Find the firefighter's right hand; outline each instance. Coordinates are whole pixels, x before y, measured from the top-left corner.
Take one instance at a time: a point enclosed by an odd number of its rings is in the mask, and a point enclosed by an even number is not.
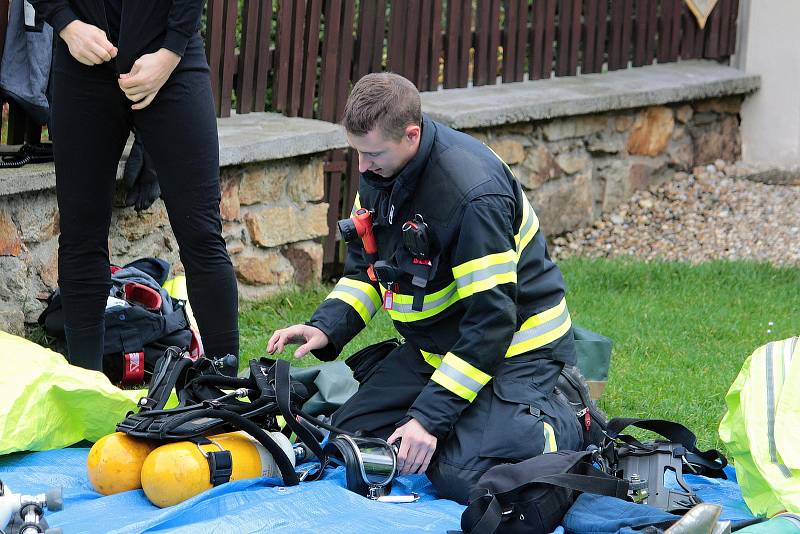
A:
[[[319,329],[315,327],[307,325],[294,325],[287,328],[278,330],[273,334],[268,343],[267,349],[270,355],[278,352],[282,352],[287,344],[301,344],[294,352],[294,357],[299,358],[311,351],[325,347],[329,342],[327,335]]]
[[[100,64],[109,61],[117,55],[117,49],[108,39],[105,32],[96,26],[88,24],[78,20],[74,20],[64,27],[59,34],[68,46],[70,54],[80,63],[91,66]]]

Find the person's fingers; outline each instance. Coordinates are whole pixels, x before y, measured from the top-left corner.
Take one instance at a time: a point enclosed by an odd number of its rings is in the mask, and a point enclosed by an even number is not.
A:
[[[104,47],[101,42],[91,42],[88,48],[95,55],[102,59],[103,62],[110,61],[112,57],[109,50]]]
[[[410,452],[410,448],[411,444],[409,439],[404,439],[401,441],[401,445],[397,455],[398,468],[402,474],[406,474],[406,467],[409,462]]]
[[[138,102],[142,100],[150,94],[149,92],[137,90],[132,90],[130,91],[125,91],[126,97],[133,102]]]
[[[143,109],[149,105],[154,99],[157,93],[154,92],[149,95],[143,100],[132,106],[132,110],[139,110]]]
[[[267,347],[267,350],[269,354],[273,354],[275,351],[275,347],[277,339],[280,337],[280,330],[279,330],[275,332],[274,332],[270,339],[269,339]]]
[[[397,439],[402,439],[402,432],[399,428],[394,431],[394,432],[387,440],[387,441],[390,445],[394,443]]]
[[[406,460],[406,473],[417,473],[420,467],[424,461],[426,449],[421,443],[416,443],[409,455],[410,460]]]
[[[310,342],[302,345],[297,348],[294,353],[294,358],[300,358],[304,356],[314,348]]]
[[[424,474],[429,466],[434,452],[436,448],[431,448],[427,450],[422,464],[417,472],[420,474]]]

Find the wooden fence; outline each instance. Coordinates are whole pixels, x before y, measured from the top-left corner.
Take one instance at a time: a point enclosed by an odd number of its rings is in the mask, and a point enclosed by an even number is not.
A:
[[[392,70],[409,78],[423,91],[547,78],[613,70],[692,58],[709,58],[725,61],[734,52],[739,0],[720,0],[702,30],[682,0],[208,0],[204,25],[217,116],[268,111],[335,122],[340,119],[351,83],[370,71]],[[346,151],[333,151],[325,166],[330,228],[341,214],[348,214],[357,184],[354,156]],[[15,105],[10,106],[8,121],[8,144],[37,140],[42,130],[29,122]],[[334,232],[325,242],[325,263],[337,260]],[[4,42],[5,20],[0,21],[0,50]],[[7,8],[10,0],[0,0],[0,12]]]

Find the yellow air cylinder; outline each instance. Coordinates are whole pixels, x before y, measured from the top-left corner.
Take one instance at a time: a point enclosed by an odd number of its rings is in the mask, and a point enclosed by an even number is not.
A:
[[[198,494],[212,488],[210,468],[206,457],[200,449],[208,453],[226,450],[231,452],[232,466],[230,481],[258,477],[281,477],[280,471],[271,454],[264,446],[245,432],[231,432],[207,437],[213,443],[202,445],[187,441],[162,445],[150,453],[144,462],[141,472],[142,488],[151,502],[160,507],[172,506]],[[295,458],[291,443],[288,438],[279,432],[267,432],[286,453],[293,466]]]
[[[141,488],[141,472],[142,466],[149,453],[155,449],[157,444],[144,440],[137,439],[120,432],[116,432],[103,437],[93,445],[87,458],[87,469],[90,482],[95,491],[104,495],[109,495]]]

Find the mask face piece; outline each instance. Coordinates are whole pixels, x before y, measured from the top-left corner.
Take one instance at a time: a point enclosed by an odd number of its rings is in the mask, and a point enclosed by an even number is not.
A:
[[[390,492],[392,482],[396,474],[397,464],[396,454],[392,447],[385,441],[377,438],[353,437],[345,435],[338,435],[326,444],[326,452],[334,463],[338,463],[345,466],[347,488],[363,496],[373,499],[386,495]]]

